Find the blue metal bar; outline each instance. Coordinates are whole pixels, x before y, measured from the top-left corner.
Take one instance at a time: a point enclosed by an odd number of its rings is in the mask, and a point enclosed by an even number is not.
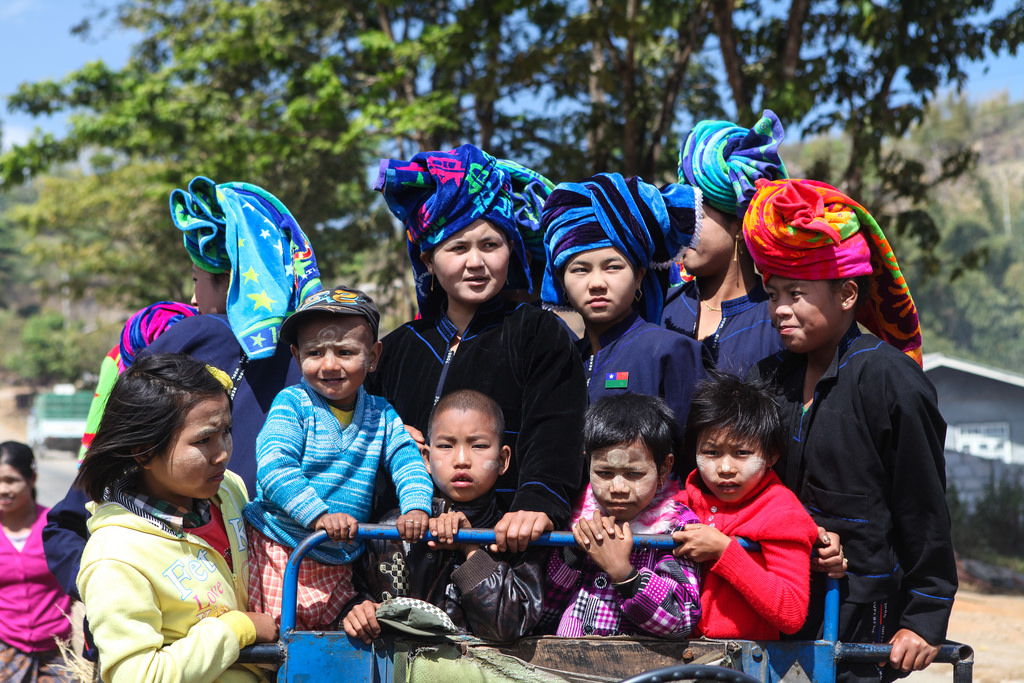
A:
[[[310,550],[329,539],[325,531],[317,531],[305,538],[292,552],[285,570],[282,603],[281,632],[294,628],[297,591],[297,580],[299,564]],[[360,524],[356,534],[356,539],[369,540],[373,539],[400,540],[400,534],[395,526],[375,524]],[[495,535],[493,529],[481,529],[467,528],[458,530],[454,536],[455,541],[461,543],[489,544],[495,542]],[[670,534],[635,534],[634,539],[634,546],[668,549],[675,547]],[[576,544],[571,532],[561,531],[543,533],[532,545],[551,546],[570,546]],[[738,540],[745,549],[755,551],[761,549],[758,543],[740,538]],[[430,540],[435,537],[428,531],[422,540]]]

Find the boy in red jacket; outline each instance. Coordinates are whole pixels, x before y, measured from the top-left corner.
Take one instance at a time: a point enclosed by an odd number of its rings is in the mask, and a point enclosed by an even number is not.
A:
[[[784,450],[785,438],[776,404],[764,386],[747,384],[730,375],[718,375],[699,385],[693,399],[687,433],[696,439],[697,470],[691,472],[678,499],[691,508],[700,521],[673,533],[676,556],[702,563],[701,617],[697,631],[710,638],[778,639],[780,633],[795,633],[806,619],[810,590],[810,555],[818,534],[817,526],[791,491],[783,485],[772,468]],[[739,545],[739,537],[760,543],[760,551],[749,552]]]

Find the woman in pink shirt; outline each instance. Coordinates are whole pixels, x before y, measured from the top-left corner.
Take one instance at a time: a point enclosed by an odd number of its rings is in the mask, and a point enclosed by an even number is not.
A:
[[[46,683],[71,680],[68,675],[57,669],[63,662],[54,638],[69,639],[72,624],[65,615],[69,613],[71,600],[63,591],[47,567],[43,550],[42,533],[48,508],[35,503],[35,460],[32,450],[25,444],[9,441],[0,444],[0,524],[3,532],[0,536],[0,590],[0,680],[12,683]]]

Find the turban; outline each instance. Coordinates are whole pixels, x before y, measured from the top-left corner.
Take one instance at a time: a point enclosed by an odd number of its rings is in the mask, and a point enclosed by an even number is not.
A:
[[[190,182],[187,190],[174,189],[170,197],[170,210],[175,225],[183,232],[185,245],[194,265],[212,273],[230,273],[227,307],[228,321],[235,336],[249,359],[270,358],[275,353],[281,321],[309,295],[321,289],[317,264],[309,241],[290,212],[276,197],[257,186],[240,182],[217,184],[207,178],[198,176]]]
[[[832,186],[813,180],[779,180],[771,182],[762,181],[744,218],[743,228],[745,241],[756,265],[766,282],[774,275],[797,280],[829,280],[872,275],[865,302],[857,307],[857,320],[872,332],[921,363],[921,334],[916,308],[892,250],[883,232],[867,210]]]
[[[607,247],[618,248],[635,268],[646,268],[647,272],[641,283],[640,313],[651,323],[660,322],[670,271],[679,253],[688,242],[700,217],[701,191],[689,186],[672,184],[660,189],[635,177],[627,179],[618,174],[601,173],[578,183],[564,183],[557,185],[545,204],[542,221],[547,258],[541,299],[549,305],[563,306],[567,304],[559,273],[573,256],[581,252]]]
[[[765,110],[760,120],[750,130],[725,121],[706,120],[698,123],[686,136],[680,150],[678,173],[679,182],[695,186],[702,190],[705,200],[717,209],[730,215],[743,216],[750,200],[756,190],[756,181],[760,179],[774,180],[789,177],[777,149],[784,138],[783,126],[773,111]]]
[[[198,311],[195,307],[177,302],[161,301],[148,306],[138,311],[129,318],[122,331],[117,362],[119,374],[132,364],[137,354],[173,325],[185,318],[197,315]]]
[[[540,207],[552,184],[541,175],[513,162],[499,160],[470,144],[465,144],[453,150],[421,152],[408,161],[382,159],[374,189],[382,192],[391,211],[406,226],[409,254],[414,272],[420,315],[439,314],[445,296],[443,292],[432,292],[431,277],[420,257],[422,252],[429,251],[450,237],[482,218],[504,233],[510,243],[509,288],[532,290],[524,235],[531,235],[538,230]]]

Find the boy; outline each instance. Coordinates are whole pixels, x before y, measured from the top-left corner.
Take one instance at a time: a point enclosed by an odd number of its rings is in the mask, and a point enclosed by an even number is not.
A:
[[[770,296],[770,314],[787,350],[760,362],[753,372],[773,382],[789,438],[785,469],[779,474],[823,528],[840,536],[848,563],[848,576],[841,586],[840,641],[890,643],[892,651],[885,671],[872,664],[850,664],[839,671],[843,680],[875,680],[925,668],[933,660],[945,636],[957,583],[945,489],[943,446],[945,424],[938,410],[935,390],[920,368],[921,336],[915,306],[891,248],[879,226],[863,207],[831,186],[816,181],[792,180],[761,184],[744,219],[744,236]],[[821,615],[813,616],[801,636],[815,637]],[[861,333],[858,321],[872,334]],[[812,597],[812,607],[824,602]]]
[[[350,542],[359,522],[368,521],[378,466],[382,460],[397,487],[402,514],[397,521],[404,539],[419,539],[427,528],[431,483],[416,446],[397,414],[384,399],[368,395],[361,385],[380,357],[381,343],[377,340],[379,314],[372,300],[361,291],[338,287],[309,296],[281,326],[280,338],[287,343],[302,372],[302,382],[279,392],[257,440],[257,495],[244,511],[250,527],[250,609],[266,612],[280,619],[283,575],[289,552],[313,530],[326,530],[332,541],[312,550],[300,569],[296,621],[299,630],[330,627],[352,595],[350,563],[363,553],[363,544]]]
[[[693,513],[674,499],[681,489],[671,475],[673,460],[673,437],[678,427],[664,399],[629,392],[602,398],[588,408],[584,425],[584,442],[590,461],[590,482],[573,519],[572,532],[579,546],[555,549],[549,557],[543,625],[557,624],[557,635],[570,637],[644,634],[679,639],[685,639],[700,619],[699,586],[696,566],[688,560],[679,560],[666,550],[633,547],[633,533],[668,533],[697,521]]]
[[[465,389],[442,396],[430,415],[427,438],[428,450],[424,457],[440,497],[435,498],[429,528],[438,540],[422,544],[374,541],[355,580],[365,583],[365,593],[354,600],[342,623],[348,635],[369,643],[381,633],[374,613],[385,595],[421,598],[445,610],[456,626],[485,640],[511,641],[530,633],[541,615],[544,548],[531,548],[524,552],[497,554],[494,545],[489,549],[476,545],[455,543],[452,536],[460,528],[491,528],[504,514],[497,504],[495,484],[508,467],[512,449],[501,443],[505,420],[496,401],[477,391]],[[389,514],[380,523],[392,524],[396,513]]]
[[[677,545],[674,554],[702,564],[701,618],[698,628],[700,635],[712,638],[740,638],[756,640],[778,640],[780,632],[793,633],[803,625],[809,605],[811,549],[818,536],[817,527],[795,496],[771,470],[785,448],[785,435],[773,397],[762,385],[746,384],[734,376],[715,373],[712,379],[699,384],[692,403],[688,432],[696,441],[697,470],[690,473],[681,499],[702,522],[672,533]],[[740,537],[760,543],[760,551],[747,552],[735,539]]]

